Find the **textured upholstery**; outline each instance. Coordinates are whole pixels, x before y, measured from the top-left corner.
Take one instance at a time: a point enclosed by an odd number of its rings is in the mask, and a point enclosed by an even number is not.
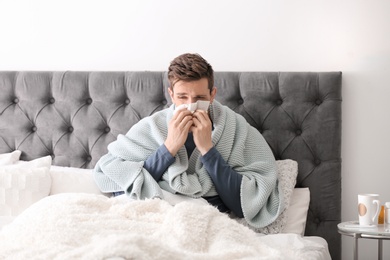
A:
[[[171,103],[167,91],[168,83],[165,72],[0,72],[0,153],[10,152],[17,149],[22,151],[21,160],[28,160],[48,155],[52,156],[55,165],[85,168],[92,168],[100,157],[106,153],[108,144],[116,139],[118,133],[126,133],[128,129],[142,118],[166,107]],[[338,260],[341,256],[341,239],[336,229],[341,217],[341,72],[216,72],[215,84],[218,88],[217,100],[241,114],[256,128],[262,133],[274,152],[276,159],[295,159],[299,165],[297,187],[310,187],[311,199],[305,235],[316,235],[324,237],[328,242],[332,258]]]

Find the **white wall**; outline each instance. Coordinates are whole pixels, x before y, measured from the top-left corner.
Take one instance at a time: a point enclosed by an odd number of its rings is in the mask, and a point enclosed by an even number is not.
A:
[[[57,1],[53,0],[0,0],[0,70],[166,70],[170,61],[179,54],[186,52],[197,52],[204,56],[217,71],[343,71],[343,187],[342,220],[357,220],[357,194],[361,192],[380,193],[382,201],[390,201],[390,171],[386,164],[389,159],[390,135],[389,105],[390,45],[390,0],[333,0],[321,1],[301,0],[291,1],[271,0],[245,1],[209,0],[188,1],[114,0],[110,1],[82,0]],[[376,257],[376,242],[371,240],[360,240],[361,259]],[[352,247],[352,238],[346,236],[343,240],[343,259],[351,259]],[[390,242],[384,241],[385,257],[390,258]]]

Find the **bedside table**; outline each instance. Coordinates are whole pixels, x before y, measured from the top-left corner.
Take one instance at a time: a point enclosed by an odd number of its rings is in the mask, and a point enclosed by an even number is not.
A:
[[[338,232],[343,235],[354,237],[354,259],[357,260],[358,258],[358,238],[373,239],[378,239],[378,259],[383,259],[383,240],[390,240],[390,224],[383,224],[368,226],[360,226],[358,221],[349,221],[347,222],[343,222],[338,225]]]

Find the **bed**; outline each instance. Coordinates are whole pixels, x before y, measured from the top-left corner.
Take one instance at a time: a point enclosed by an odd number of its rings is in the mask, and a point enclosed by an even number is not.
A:
[[[1,71],[0,76],[0,207],[0,219],[3,224],[0,234],[0,259],[22,258],[145,259],[259,259],[284,259],[288,256],[301,259],[341,259],[341,239],[336,227],[341,219],[341,72],[215,72],[215,84],[218,88],[217,100],[243,116],[248,122],[262,133],[272,150],[283,178],[290,179],[287,208],[281,219],[272,227],[255,231],[200,201],[166,194],[166,200],[129,201],[122,197],[111,198],[109,194],[102,194],[94,184],[92,170],[99,158],[107,152],[107,145],[116,139],[118,134],[124,134],[139,120],[171,105],[167,91],[168,83],[166,71]]]

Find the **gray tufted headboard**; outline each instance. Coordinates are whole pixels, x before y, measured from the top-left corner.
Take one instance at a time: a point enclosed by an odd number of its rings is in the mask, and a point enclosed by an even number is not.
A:
[[[107,145],[116,139],[118,133],[126,133],[130,127],[142,118],[170,105],[170,99],[167,91],[168,83],[165,72],[5,72],[0,73],[0,153],[6,153],[17,149],[22,151],[21,160],[29,160],[51,154],[54,165],[88,168],[92,168],[101,156],[107,152]],[[243,115],[247,121],[261,132],[273,150],[276,159],[292,159],[298,161],[299,169],[297,187],[310,187],[311,199],[305,235],[314,235],[323,237],[327,240],[333,260],[341,258],[341,239],[336,229],[341,217],[341,72],[215,72],[215,84],[218,89],[217,100]]]

